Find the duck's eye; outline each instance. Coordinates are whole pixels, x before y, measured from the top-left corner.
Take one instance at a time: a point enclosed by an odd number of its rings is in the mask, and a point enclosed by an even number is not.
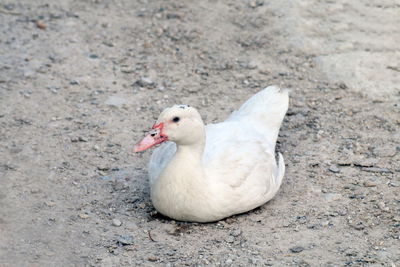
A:
[[[171,120],[176,123],[180,121],[180,118],[179,117],[175,117]]]

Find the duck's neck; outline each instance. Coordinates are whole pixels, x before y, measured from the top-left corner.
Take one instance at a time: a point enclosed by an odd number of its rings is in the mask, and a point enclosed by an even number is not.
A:
[[[175,179],[182,183],[188,182],[191,180],[195,180],[202,179],[203,169],[202,163],[202,159],[204,148],[204,141],[193,144],[187,145],[181,145],[177,144],[177,150],[174,156],[163,173],[165,172],[166,175],[170,176],[169,179]]]
[[[160,176],[156,181],[151,191],[151,196],[153,203],[157,210],[166,215],[179,219],[184,219],[184,217],[179,217],[183,214],[190,213],[193,208],[198,205],[198,201],[204,198],[207,193],[206,181],[202,164],[202,158],[204,147],[204,142],[193,145],[177,145],[177,150],[174,156],[167,166],[162,172]]]

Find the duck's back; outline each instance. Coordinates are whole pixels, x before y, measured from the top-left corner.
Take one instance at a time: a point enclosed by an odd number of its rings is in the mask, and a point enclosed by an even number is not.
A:
[[[272,86],[261,91],[245,102],[239,110],[234,112],[226,121],[218,124],[207,125],[207,134],[206,145],[203,159],[206,175],[223,205],[227,213],[240,213],[256,207],[264,203],[273,197],[279,188],[284,174],[284,163],[281,154],[278,167],[275,160],[275,145],[281,123],[288,107],[288,91],[281,91],[278,87]]]

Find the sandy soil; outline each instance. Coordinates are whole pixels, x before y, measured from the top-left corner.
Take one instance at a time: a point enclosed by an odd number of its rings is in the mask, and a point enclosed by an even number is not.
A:
[[[62,1],[30,0],[2,0],[0,7],[0,266],[184,266],[227,265],[238,266],[400,266],[400,93],[400,5],[397,0],[373,1],[320,0],[299,2],[291,1],[192,1],[66,0]],[[281,190],[274,200],[251,212],[215,223],[205,224],[175,222],[156,213],[149,200],[146,166],[150,152],[139,155],[131,153],[133,145],[150,126],[163,108],[180,102],[198,107],[206,122],[220,121],[252,94],[272,83],[291,89],[291,105],[280,134],[278,149],[286,159],[287,171]]]

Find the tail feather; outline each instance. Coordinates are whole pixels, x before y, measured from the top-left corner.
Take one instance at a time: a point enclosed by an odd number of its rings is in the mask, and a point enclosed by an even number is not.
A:
[[[262,134],[270,144],[274,147],[278,136],[279,129],[288,108],[289,101],[288,90],[286,89],[281,89],[277,86],[269,86],[256,94],[244,103],[239,110],[235,111],[227,120],[241,120],[245,123],[251,123],[255,126],[254,129]]]

